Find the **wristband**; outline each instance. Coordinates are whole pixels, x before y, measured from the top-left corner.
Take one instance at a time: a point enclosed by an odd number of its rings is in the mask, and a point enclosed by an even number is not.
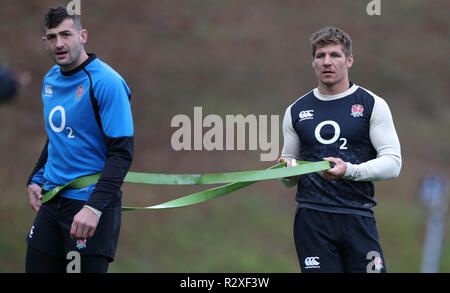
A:
[[[94,208],[88,205],[84,205],[83,207],[85,207],[89,209],[100,218],[102,213],[103,212],[101,212]]]

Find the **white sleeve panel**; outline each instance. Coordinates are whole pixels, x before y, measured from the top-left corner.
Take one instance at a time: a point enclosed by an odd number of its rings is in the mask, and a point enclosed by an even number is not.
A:
[[[298,160],[300,159],[300,143],[299,138],[292,125],[291,109],[292,105],[287,108],[284,116],[282,128],[283,132],[284,142],[281,157],[291,160],[293,159]],[[294,176],[289,178],[281,178],[280,180],[285,186],[289,188],[297,185],[298,180],[298,176]]]
[[[292,125],[291,109],[292,105],[287,108],[283,121],[283,125],[282,125],[284,141],[281,157],[289,159],[293,159],[300,160],[300,141],[298,135]]]
[[[360,164],[352,164],[347,162],[347,170],[343,178],[356,181],[377,181],[395,178],[399,175],[402,163],[400,143],[397,135],[390,110],[386,102],[381,98],[371,93],[374,97],[375,101],[370,122],[370,140],[377,153],[377,158]]]

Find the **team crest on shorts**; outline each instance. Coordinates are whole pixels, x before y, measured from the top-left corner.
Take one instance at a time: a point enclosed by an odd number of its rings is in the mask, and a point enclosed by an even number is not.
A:
[[[77,249],[81,249],[86,248],[86,244],[87,240],[85,239],[81,240],[77,240],[76,242],[76,245]]]
[[[82,85],[80,85],[77,90],[76,95],[74,99],[76,100],[74,101],[77,101],[81,99],[84,92],[84,86]]]
[[[363,106],[359,104],[356,104],[352,106],[351,111],[351,115],[356,118],[357,117],[363,117],[364,108]]]

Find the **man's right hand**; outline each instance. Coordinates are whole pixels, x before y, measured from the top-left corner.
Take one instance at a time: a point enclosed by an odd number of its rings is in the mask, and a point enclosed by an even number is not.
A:
[[[285,186],[289,188],[293,186],[297,185],[298,180],[299,176],[292,176],[290,177],[282,178],[281,181]],[[287,167],[296,166],[298,165],[297,161],[294,159],[289,160],[288,158],[280,157],[278,160],[279,163],[284,162],[286,162],[287,166]]]
[[[281,156],[278,160],[278,163],[285,162],[287,163],[287,167],[293,166],[297,166],[298,164],[296,160],[294,159],[290,160],[286,158],[282,157]]]
[[[34,211],[38,212],[40,208],[41,204],[42,196],[41,192],[41,188],[39,185],[35,184],[32,184],[28,185],[28,191],[30,203],[31,206]]]

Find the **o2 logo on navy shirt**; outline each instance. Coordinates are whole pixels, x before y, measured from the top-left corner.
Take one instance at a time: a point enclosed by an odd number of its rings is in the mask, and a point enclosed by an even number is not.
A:
[[[332,120],[327,120],[318,124],[315,130],[315,136],[318,142],[328,145],[328,144],[332,144],[339,140],[339,141],[343,142],[342,143],[339,148],[343,150],[347,149],[346,143],[347,145],[347,139],[340,136],[341,131],[340,127],[338,123]],[[326,139],[328,138],[323,138],[321,134],[321,131],[324,126],[329,126],[333,127],[334,131],[334,134],[332,138]]]

